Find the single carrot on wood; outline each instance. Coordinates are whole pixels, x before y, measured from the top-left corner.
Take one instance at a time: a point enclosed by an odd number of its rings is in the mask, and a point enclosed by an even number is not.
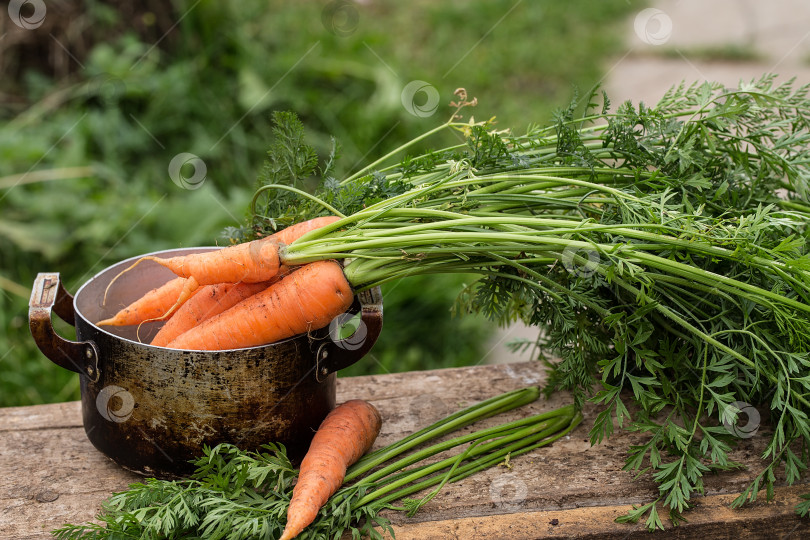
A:
[[[347,468],[356,461],[371,448],[381,428],[381,417],[374,406],[363,400],[350,400],[337,407],[327,415],[314,436],[307,453],[302,461],[298,478],[287,513],[287,522],[280,540],[290,540],[299,534],[303,529],[314,521],[320,509],[342,484]]]
[[[353,300],[353,293],[340,265],[336,261],[325,260],[304,265],[294,272],[262,291],[242,301],[231,308],[211,318],[181,335],[168,344],[169,348],[192,350],[223,350],[257,346],[273,342],[327,326],[334,318],[347,310]]]
[[[113,326],[136,325],[148,320],[160,318],[175,304],[186,286],[186,278],[178,277],[157,288],[151,290],[142,297],[119,311],[112,317],[101,321],[95,324]]]
[[[206,320],[225,311],[245,299],[268,287],[272,282],[224,284],[209,285],[202,287],[197,294],[180,307],[176,312],[161,328],[150,344],[157,346],[165,346],[177,337]]]

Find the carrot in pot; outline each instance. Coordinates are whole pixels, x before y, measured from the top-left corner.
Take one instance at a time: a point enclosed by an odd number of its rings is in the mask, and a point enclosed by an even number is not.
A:
[[[230,308],[245,299],[268,287],[272,282],[224,284],[209,285],[202,287],[197,294],[179,308],[176,312],[162,327],[152,340],[151,345],[160,346],[165,346],[177,337],[206,320]]]
[[[347,468],[370,449],[381,428],[381,417],[374,406],[363,400],[349,400],[331,411],[320,425],[301,464],[298,480],[293,492],[287,514],[287,522],[280,540],[290,540],[299,534],[303,529],[314,521],[320,509],[342,484]]]
[[[152,260],[170,269],[178,275],[184,277],[193,277],[202,285],[221,283],[256,282],[269,280],[278,273],[280,265],[278,254],[278,245],[291,243],[304,234],[341,219],[333,215],[310,220],[293,225],[266,238],[227,247],[218,251],[163,259],[154,257],[144,257],[144,259]]]
[[[242,348],[262,345],[325,327],[337,316],[346,311],[353,301],[353,293],[340,265],[336,261],[324,260],[305,265],[264,290],[242,301],[220,314],[207,320],[176,338],[167,345],[171,348],[190,350],[220,350]]]
[[[278,252],[279,245],[292,243],[306,233],[341,219],[332,215],[313,219],[290,226],[266,238],[231,246],[215,251],[165,258],[146,256],[141,258],[114,278],[107,287],[107,291],[121,275],[146,260],[151,260],[169,269],[180,277],[188,278],[194,277],[198,285],[211,285],[221,283],[235,283],[244,282],[255,283],[269,280],[278,274],[280,267]]]
[[[306,233],[341,219],[334,216],[326,216],[299,223],[286,228],[266,238],[227,247],[217,251],[169,258],[146,257],[142,259],[151,260],[170,269],[180,277],[194,277],[201,286],[219,283],[256,282],[267,281],[278,274],[280,265],[278,254],[278,249],[281,244],[290,244]]]
[[[311,231],[335,222],[341,218],[334,216],[325,216],[292,225],[266,238],[209,252],[166,258],[148,256],[140,259],[116,276],[107,286],[104,297],[118,277],[145,260],[151,260],[173,271],[179,277],[164,289],[154,290],[120,312],[115,317],[96,323],[100,325],[126,325],[167,318],[192,296],[199,286],[223,283],[259,283],[288,272],[288,267],[279,264],[278,253],[279,243],[289,244]],[[148,311],[143,311],[143,317],[137,314],[148,306]]]
[[[214,251],[167,258],[148,256],[141,258],[136,264],[144,260],[151,260],[169,269],[180,277],[194,277],[200,285],[208,285],[220,283],[259,282],[268,280],[276,275],[279,269],[278,244],[272,237],[227,247]]]
[[[303,222],[297,223],[279,231],[264,239],[266,241],[271,241],[286,245],[292,243],[307,233],[325,226],[340,220],[342,218],[335,216],[324,216],[311,219]],[[289,267],[279,263],[279,268],[277,274],[272,279],[280,278],[287,274],[291,271]]]
[[[168,318],[198,291],[200,285],[193,276],[186,278],[184,285],[176,302],[163,315],[151,320],[166,319]]]
[[[98,322],[97,325],[119,326],[140,324],[148,320],[153,320],[162,317],[171,307],[177,303],[186,285],[186,278],[179,277],[171,280],[162,286],[151,290],[139,299],[119,311],[112,317]]]

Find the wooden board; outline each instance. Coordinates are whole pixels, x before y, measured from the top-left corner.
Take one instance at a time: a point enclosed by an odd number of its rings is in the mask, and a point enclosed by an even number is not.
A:
[[[448,486],[412,519],[394,511],[389,513],[399,540],[429,538],[496,538],[523,539],[571,537],[594,538],[648,538],[641,525],[616,524],[613,520],[634,505],[655,499],[656,489],[649,480],[632,481],[631,475],[621,471],[627,446],[641,438],[623,432],[595,448],[586,441],[591,411],[587,411],[584,425],[552,446],[513,459],[512,469],[494,468]],[[0,409],[0,539],[50,538],[48,531],[66,522],[84,522],[93,518],[101,503],[112,491],[121,490],[140,478],[121,469],[93,448],[84,434],[78,402]],[[368,399],[380,409],[385,424],[376,445],[383,446],[458,409],[505,391],[542,383],[542,372],[536,362],[339,379],[338,401],[354,398]],[[810,533],[810,520],[799,519],[792,510],[802,493],[810,491],[810,486],[778,487],[773,503],[758,502],[742,510],[730,510],[728,504],[761,468],[758,458],[764,437],[743,440],[731,457],[750,468],[706,478],[707,497],[699,498],[697,508],[687,514],[688,523],[655,535],[664,538],[684,538],[708,534],[718,538],[805,537]],[[561,394],[484,423],[509,420],[566,404],[570,398]]]

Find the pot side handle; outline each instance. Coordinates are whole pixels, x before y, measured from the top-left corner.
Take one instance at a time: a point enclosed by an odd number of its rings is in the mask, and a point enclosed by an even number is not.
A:
[[[347,312],[333,320],[329,327],[329,335],[326,341],[320,344],[316,352],[316,379],[320,381],[330,374],[353,364],[367,354],[376,342],[382,329],[383,319],[383,309],[381,289],[377,286],[357,294],[356,300]],[[337,335],[340,327],[360,312],[360,322],[355,332],[350,336],[341,340]]]
[[[42,353],[53,362],[63,368],[89,377],[93,382],[97,382],[100,374],[98,368],[98,350],[92,341],[75,342],[64,339],[55,332],[51,319],[52,311],[68,323],[75,324],[75,315],[71,296],[62,286],[59,273],[39,273],[34,283],[29,304],[29,327],[35,342]]]

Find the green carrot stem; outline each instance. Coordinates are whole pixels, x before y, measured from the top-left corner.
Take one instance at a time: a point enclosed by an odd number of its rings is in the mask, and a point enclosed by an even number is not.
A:
[[[530,441],[521,441],[507,448],[491,453],[463,466],[449,479],[448,483],[456,482],[483,470],[493,467],[504,460],[506,455],[516,457],[538,448],[551,444],[560,438],[566,435],[580,424],[583,418],[577,414],[566,428],[550,437],[539,439],[535,437]],[[432,477],[417,483],[411,484],[396,492],[387,495],[378,500],[375,504],[384,505],[422,490],[438,482],[437,477]]]
[[[463,452],[459,454],[449,471],[444,475],[440,484],[430,493],[415,503],[407,512],[408,517],[412,517],[422,506],[434,498],[448,482],[452,478],[458,467],[468,456],[484,439],[481,439],[474,442]]]
[[[651,254],[639,252],[633,255],[641,261],[646,263],[655,268],[661,269],[682,277],[700,280],[705,284],[723,287],[728,289],[748,292],[792,307],[810,313],[810,306],[780,294],[706,270],[697,271],[694,267]],[[756,301],[756,297],[751,298]],[[761,300],[757,302],[762,304]]]
[[[557,434],[572,423],[574,416],[561,416],[552,425],[544,429],[544,425],[531,426],[520,430],[510,435],[479,446],[469,452],[468,458],[489,454],[490,460],[504,457],[508,453],[514,452],[526,446]],[[430,474],[451,466],[455,460],[455,456],[440,461],[421,469],[413,475],[405,477],[373,491],[357,502],[355,507],[359,507],[372,501],[376,501],[381,504],[396,499],[391,496],[385,497],[395,490],[394,495],[398,498],[422,489],[430,485],[434,485],[442,480],[442,475],[436,475],[403,490],[399,489]],[[481,463],[476,460],[459,468],[456,474],[461,474]]]
[[[486,453],[498,448],[517,448],[529,442],[544,438],[559,431],[562,427],[570,423],[571,417],[563,416],[549,427],[544,423],[532,425],[480,446],[470,452],[471,458]],[[452,465],[455,457],[451,457],[437,462],[421,470],[412,477],[406,477],[377,489],[368,494],[357,503],[358,507],[427,475],[441,470]]]
[[[278,189],[293,192],[301,196],[312,200],[337,216],[346,217],[345,215],[324,201],[317,197],[295,187],[279,184],[267,184],[256,190],[249,206],[251,214],[256,215],[256,210],[255,206],[259,196],[265,191],[273,189]]]
[[[359,170],[341,182],[341,184],[346,184],[357,178],[362,176],[368,171],[374,170],[376,166],[382,163],[420,141],[451,126],[462,125],[457,123],[447,122],[436,127],[428,131],[406,143]]]
[[[513,409],[534,401],[539,397],[539,390],[536,386],[522,389],[511,391],[487,400],[462,410],[432,424],[389,446],[367,455],[348,469],[343,482],[347,482],[367,472],[373,468],[422,443],[467,425],[481,419]]]
[[[573,417],[570,423],[565,429],[550,437],[542,440],[533,444],[505,452],[501,451],[492,455],[489,459],[479,462],[479,466],[465,471],[458,471],[450,480],[450,482],[455,482],[482,470],[486,469],[502,461],[507,454],[512,458],[526,453],[537,448],[548,445],[565,436],[578,426],[582,422],[583,418],[580,413]]]
[[[395,442],[390,445],[367,454],[352,466],[348,471],[349,475],[362,464],[368,462],[372,458],[381,454],[389,452],[409,443],[413,440],[426,434],[433,432],[442,427],[448,422],[452,422],[480,410],[482,408],[492,404],[497,404],[498,407],[509,406],[514,403],[523,396],[527,396],[536,394],[539,398],[539,390],[535,387],[528,387],[509,391],[475,404],[450,415],[406,437]]]
[[[481,439],[490,438],[518,428],[540,424],[560,416],[573,416],[574,412],[573,404],[548,412],[460,436],[431,446],[409,455],[380,469],[361,479],[358,483],[372,482],[384,477],[390,473],[408,466],[421,460],[465,443]]]
[[[763,370],[757,363],[724,344],[711,335],[707,334],[670,309],[660,303],[656,303],[655,309],[665,317],[673,321],[693,335],[698,337],[722,351],[737,359],[746,366],[754,370],[759,373],[763,373],[769,381],[775,384],[779,384],[779,380],[777,376],[772,373]],[[637,296],[641,294],[640,290],[614,276],[613,282]],[[810,408],[810,402],[795,390],[790,387],[790,393],[804,405]],[[596,271],[602,271],[600,268]]]

